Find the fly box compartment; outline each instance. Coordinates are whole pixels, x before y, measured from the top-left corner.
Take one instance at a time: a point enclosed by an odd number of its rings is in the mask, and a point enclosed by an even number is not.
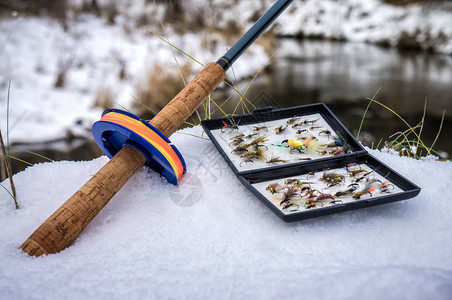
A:
[[[267,206],[286,222],[290,222],[320,216],[371,206],[408,199],[414,197],[420,192],[421,189],[381,162],[368,154],[360,154],[353,157],[342,157],[333,159],[326,162],[318,162],[304,165],[287,167],[275,173],[266,172],[249,174],[238,176],[241,182]]]
[[[349,210],[407,199],[415,196],[421,191],[418,187],[381,162],[371,156],[324,104],[313,104],[304,106],[275,110],[270,107],[255,109],[252,114],[203,121],[202,125],[205,131],[223,157],[242,183],[266,205],[286,222],[290,222]]]

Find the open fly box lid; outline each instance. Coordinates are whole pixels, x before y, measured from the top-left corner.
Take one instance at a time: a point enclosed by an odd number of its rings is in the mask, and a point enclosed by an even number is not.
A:
[[[229,117],[202,121],[202,125],[207,134],[235,174],[244,174],[269,170],[276,170],[292,164],[298,165],[318,161],[324,161],[336,156],[348,156],[365,151],[361,144],[356,140],[325,104],[315,104],[274,110],[270,107],[259,108],[254,110],[251,114],[240,115]]]
[[[323,103],[276,110],[269,108],[256,109],[250,114],[212,120],[203,121],[202,126],[216,147],[243,184],[277,215],[285,221],[289,222],[412,198],[420,192],[420,188],[370,155]]]

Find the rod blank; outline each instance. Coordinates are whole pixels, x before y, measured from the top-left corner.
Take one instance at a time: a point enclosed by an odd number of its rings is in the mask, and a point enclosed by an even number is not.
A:
[[[243,53],[279,16],[294,0],[279,0],[259,18],[253,26],[216,62],[223,67],[226,72],[229,68]]]

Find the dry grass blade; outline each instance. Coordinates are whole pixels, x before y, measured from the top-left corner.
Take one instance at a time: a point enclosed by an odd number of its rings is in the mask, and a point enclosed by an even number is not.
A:
[[[0,182],[7,177],[5,164],[4,159],[0,159]]]
[[[426,111],[427,105],[427,97],[424,102],[424,106],[423,115],[420,123],[421,127],[419,132],[419,136],[418,141],[416,147],[416,149],[419,149],[420,136],[421,136],[425,120]]]
[[[163,31],[166,39],[169,44],[170,44],[169,38],[167,34],[166,30],[161,17],[155,0],[153,2]],[[171,52],[176,64],[177,64],[181,78],[184,84],[185,87],[187,84],[184,77],[181,67],[178,61],[174,52],[173,47],[170,47]]]
[[[2,153],[2,157],[3,157],[7,172],[11,188],[11,192],[10,194],[12,197],[14,201],[16,209],[20,208],[19,207],[17,200],[17,196],[15,187],[12,174],[11,165],[8,159],[8,155],[7,155],[5,146],[3,140],[2,134],[0,129],[0,145]]]
[[[361,131],[364,121],[365,118],[370,106],[381,89],[381,86],[376,92],[372,98],[366,98],[370,100],[370,101],[367,106],[364,112],[363,116],[361,120],[360,126],[359,126],[357,134],[356,139],[359,140],[359,136],[361,132]]]
[[[241,108],[242,106],[242,113],[245,114],[245,107],[243,103],[243,98],[244,94],[241,93],[239,89],[238,81],[236,76],[235,71],[233,66],[231,66],[231,70],[233,75],[234,81],[233,79],[233,84],[236,88],[237,91],[240,96],[240,98],[232,114],[235,115],[235,113],[240,104]],[[249,112],[247,108],[248,114]]]
[[[380,139],[375,148],[376,149],[378,149],[383,140],[383,138],[380,138]]]
[[[229,116],[222,108],[222,106],[226,104],[232,97],[230,96],[224,101],[219,106],[215,101],[214,102],[212,98],[211,100],[212,102],[217,108],[207,116],[209,120],[210,119],[211,119],[212,114],[213,114],[218,110],[220,110],[223,114],[225,116]]]
[[[445,111],[443,111],[443,112],[440,125],[438,132],[431,146],[431,147],[428,149],[429,153],[435,144],[437,140],[438,139],[441,132],[445,116]]]
[[[389,142],[385,143],[386,147],[393,149],[400,152],[401,154],[405,152],[407,153],[407,156],[411,157],[411,154],[413,158],[417,157],[418,147],[414,148],[413,147],[413,146],[419,139],[412,141],[410,141],[408,137],[411,133],[411,131],[421,127],[422,130],[422,121],[421,123],[402,132],[397,132],[388,137],[390,138],[394,138],[392,137],[396,136],[394,139]],[[402,138],[401,142],[399,139]]]
[[[267,60],[260,68],[253,77],[251,81],[247,86],[243,94],[244,95],[240,95],[240,102],[244,103],[243,102],[244,97],[248,90],[254,82],[258,76],[262,71],[266,65],[270,62],[273,57],[277,52],[279,50],[276,50]],[[250,104],[255,108],[255,107],[251,102]],[[246,97],[245,99],[247,100]],[[246,108],[246,105],[245,106]],[[234,111],[235,113],[235,110]]]
[[[416,137],[421,145],[421,147],[427,150],[429,156],[430,155],[431,155],[430,149],[424,144],[420,138],[420,136],[416,133],[415,128],[416,128],[420,125],[413,127],[402,117],[399,114],[389,107],[374,99],[368,98],[367,99],[372,101],[383,107],[395,115],[403,122],[408,126],[408,130],[412,132]]]

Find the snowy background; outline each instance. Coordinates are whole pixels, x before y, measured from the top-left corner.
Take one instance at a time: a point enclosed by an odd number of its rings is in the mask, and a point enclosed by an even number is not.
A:
[[[245,188],[240,183],[217,152],[211,142],[186,134],[201,135],[200,126],[174,134],[172,140],[184,154],[189,172],[177,189],[155,173],[140,170],[111,201],[70,247],[58,254],[33,259],[17,249],[38,226],[108,160],[104,157],[86,162],[60,162],[39,164],[15,176],[21,208],[16,210],[10,197],[4,192],[0,196],[0,299],[86,299],[213,298],[228,299],[298,297],[320,299],[450,299],[452,295],[452,262],[450,258],[452,245],[452,208],[449,195],[452,163],[429,160],[419,161],[371,150],[371,154],[382,160],[422,188],[421,193],[414,199],[293,223],[284,223]],[[177,201],[185,197],[183,205]]]
[[[2,189],[0,195],[0,299],[87,299],[198,298],[297,297],[321,299],[401,299],[452,299],[452,208],[449,195],[452,162],[439,162],[432,159],[414,160],[372,150],[368,151],[423,188],[415,199],[290,224],[284,223],[238,182],[210,141],[201,138],[201,127],[176,132],[171,138],[184,156],[189,172],[178,189],[157,175],[144,169],[133,177],[69,248],[58,254],[32,259],[17,249],[31,233],[106,162],[105,156],[85,162],[59,162],[38,164],[14,175],[20,209],[16,210],[9,195]],[[102,93],[111,94],[113,105],[132,108],[142,80],[155,65],[168,66],[164,71],[177,68],[171,52],[166,44],[146,32],[150,30],[162,35],[155,6],[147,1],[99,1],[97,14],[83,12],[84,1],[67,1],[69,9],[64,19],[25,16],[21,11],[0,12],[0,128],[6,132],[6,94],[11,80],[10,111],[10,141],[46,141],[71,136],[89,136],[92,123],[99,118],[102,107],[93,105]],[[452,55],[452,22],[450,4],[438,0],[427,5],[395,6],[375,1],[329,1],[297,1],[279,20],[273,31],[278,34],[346,39],[353,42],[369,42],[392,46],[412,46]],[[209,32],[213,28],[247,28],[271,1],[240,1],[231,7],[231,1],[214,0],[210,1],[184,1],[181,9],[190,13],[186,24],[193,24],[200,15],[212,16],[198,25],[208,30],[196,32],[188,26],[166,24],[169,40],[204,63],[218,59],[237,37]],[[257,43],[236,63],[235,72],[239,79],[256,73],[272,53],[264,43]],[[192,76],[201,68],[196,63],[180,54],[175,54],[182,64],[187,64]],[[172,15],[159,3],[159,13],[166,18]],[[63,73],[63,84],[56,84]],[[116,10],[108,14],[113,2]]]
[[[40,142],[77,136],[89,137],[92,123],[99,118],[104,105],[127,108],[142,116],[141,91],[147,88],[155,95],[162,82],[149,86],[149,73],[169,74],[176,78],[178,85],[182,84],[172,51],[166,43],[151,35],[147,30],[165,36],[159,21],[163,21],[169,41],[204,64],[218,59],[238,38],[244,29],[248,28],[274,1],[237,1],[233,3],[224,0],[200,1],[171,1],[174,5],[162,5],[159,0],[157,8],[152,1],[93,1],[72,0],[62,1],[64,12],[49,12],[47,17],[39,17],[24,13],[24,0],[9,5],[19,10],[4,10],[0,20],[0,128],[6,133],[7,98],[9,81],[11,83],[9,117],[11,142]],[[384,45],[428,50],[448,55],[452,55],[452,4],[440,0],[405,6],[391,5],[376,0],[362,1],[295,1],[277,21],[272,30],[274,34],[288,36],[300,36],[374,43]],[[229,79],[242,79],[253,75],[263,66],[278,47],[277,42],[269,38],[260,40],[244,54],[234,66],[234,74],[228,72]],[[195,75],[201,68],[196,62],[175,51],[176,58],[189,77]],[[216,100],[220,103],[226,100],[227,96]],[[368,96],[375,91],[369,91],[361,97]],[[168,101],[173,94],[168,94],[164,100]],[[181,89],[176,86],[174,93]]]

